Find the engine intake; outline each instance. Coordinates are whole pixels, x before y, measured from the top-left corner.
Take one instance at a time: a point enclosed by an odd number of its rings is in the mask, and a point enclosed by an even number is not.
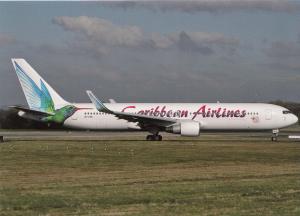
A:
[[[187,122],[182,122],[178,124],[176,124],[166,128],[166,132],[177,134],[179,134],[182,136],[199,136],[200,134],[200,123],[193,121],[185,121]]]

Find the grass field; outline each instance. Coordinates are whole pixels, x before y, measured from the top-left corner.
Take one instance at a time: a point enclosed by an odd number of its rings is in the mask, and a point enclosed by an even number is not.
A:
[[[224,138],[220,135],[205,135],[195,139],[181,138],[159,142],[150,142],[134,140],[68,141],[64,140],[38,141],[9,141],[0,145],[0,215],[265,215],[300,215],[300,143],[283,139],[276,143],[269,142],[269,137],[250,136],[242,138],[237,135],[228,135]]]

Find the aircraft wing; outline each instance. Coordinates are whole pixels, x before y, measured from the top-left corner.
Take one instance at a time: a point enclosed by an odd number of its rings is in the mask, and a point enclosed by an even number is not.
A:
[[[138,122],[142,127],[153,126],[162,127],[166,127],[174,124],[178,122],[178,120],[169,118],[150,116],[132,113],[121,112],[117,111],[113,111],[107,108],[91,91],[86,91],[90,99],[95,106],[98,111],[114,115],[120,119],[122,119],[126,120],[130,122]]]

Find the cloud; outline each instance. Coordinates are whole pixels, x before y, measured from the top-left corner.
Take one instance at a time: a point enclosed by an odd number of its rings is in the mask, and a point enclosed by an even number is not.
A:
[[[267,65],[271,68],[271,69],[285,71],[287,70],[292,71],[300,71],[300,65],[299,61],[284,60],[280,60],[280,61],[273,62]]]
[[[300,70],[300,65],[299,61],[300,53],[300,42],[298,41],[275,41],[271,43],[270,47],[267,48],[263,50],[266,55],[270,58],[272,62],[268,65],[273,69],[286,70]]]
[[[74,32],[79,32],[85,35],[89,38],[97,41],[102,42],[108,45],[133,46],[139,45],[143,39],[143,32],[136,26],[118,26],[104,19],[93,17],[79,16],[81,17],[57,17],[53,19],[53,22],[60,25],[66,30]]]
[[[14,37],[1,33],[0,34],[0,46],[10,44],[16,41]]]
[[[178,37],[178,47],[183,50],[188,51],[197,51],[205,55],[209,55],[213,53],[213,51],[210,47],[202,45],[201,43],[197,43],[196,41],[192,39],[191,35],[190,35],[185,32],[182,32],[178,35],[175,36]],[[196,38],[197,40],[197,37]]]
[[[139,49],[177,49],[181,51],[190,51],[197,52],[204,55],[209,55],[214,53],[215,49],[219,48],[223,50],[235,50],[239,45],[239,40],[231,37],[227,37],[220,33],[200,32],[188,32],[184,31],[166,34],[161,34],[157,32],[147,33],[137,26],[123,25],[117,25],[107,20],[95,17],[80,16],[78,17],[67,17],[65,16],[61,17],[55,17],[52,22],[59,25],[66,30],[77,34],[77,42],[73,45],[92,50],[97,53],[105,54],[111,47],[121,47]]]
[[[271,43],[271,47],[265,49],[265,53],[270,57],[283,58],[296,57],[300,57],[300,43],[298,42],[288,42],[280,41],[276,41]]]
[[[137,7],[149,9],[156,11],[159,10],[164,12],[167,11],[178,11],[188,13],[206,12],[215,13],[219,13],[239,11],[260,11],[277,12],[292,13],[300,11],[300,3],[295,1],[281,0],[199,0],[195,1],[191,0],[181,1],[172,0],[158,1],[148,1],[143,0],[139,1],[132,1],[110,2],[106,2],[102,4],[107,5],[114,7],[120,7],[125,9]]]

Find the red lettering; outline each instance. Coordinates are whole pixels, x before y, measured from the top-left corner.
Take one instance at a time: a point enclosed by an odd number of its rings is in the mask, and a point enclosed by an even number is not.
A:
[[[234,117],[234,111],[228,110],[227,113],[227,117]]]
[[[214,118],[214,117],[218,118],[223,117],[221,118],[230,117],[238,117],[242,118],[246,116],[246,110],[244,110],[240,111],[239,109],[233,110],[228,110],[225,108],[221,108],[213,109],[206,106],[208,105],[202,105],[197,111],[193,112],[192,120],[196,118],[199,114],[200,115],[204,118],[209,118],[207,117]],[[141,110],[136,113],[143,115],[166,117],[170,117],[185,118],[189,117],[189,111],[187,110],[177,110],[175,111],[166,109],[166,106],[163,106],[160,110],[160,106],[156,106],[155,108],[151,108],[146,110]],[[126,112],[130,109],[136,109],[136,106],[128,106],[124,108],[123,107],[122,112]]]
[[[149,115],[152,116],[153,114],[153,110],[155,109],[151,108]]]
[[[163,117],[166,115],[166,111],[165,110],[166,106],[163,106],[161,112],[160,111],[160,116]]]
[[[173,114],[172,110],[169,110],[167,113],[167,117],[172,117],[172,112]]]
[[[193,118],[191,119],[195,119],[197,116],[198,115],[202,115],[203,119],[204,118],[206,117],[205,112],[206,105],[204,105],[197,110],[199,111],[193,112]]]
[[[243,110],[241,116],[240,117],[242,118],[246,116],[246,110]]]
[[[180,110],[176,110],[178,111],[174,112],[173,117],[180,117]]]
[[[236,110],[234,114],[234,117],[240,117],[240,110]]]
[[[212,117],[210,116],[211,112],[211,109],[209,107],[208,110],[206,114],[206,117]]]
[[[221,113],[221,108],[219,108],[216,113],[216,117],[219,118],[221,117],[220,111]]]
[[[226,117],[226,108],[223,109],[222,117]]]
[[[188,117],[188,110],[182,110],[181,113],[181,117]]]
[[[213,116],[216,115],[217,110],[212,110],[211,117],[215,117]]]
[[[160,113],[159,110],[159,106],[157,106],[153,114],[156,118]]]
[[[144,115],[144,111],[142,110],[141,110],[136,114]]]
[[[125,112],[126,109],[135,108],[137,107],[134,106],[128,106],[124,108],[123,108],[121,112]]]

